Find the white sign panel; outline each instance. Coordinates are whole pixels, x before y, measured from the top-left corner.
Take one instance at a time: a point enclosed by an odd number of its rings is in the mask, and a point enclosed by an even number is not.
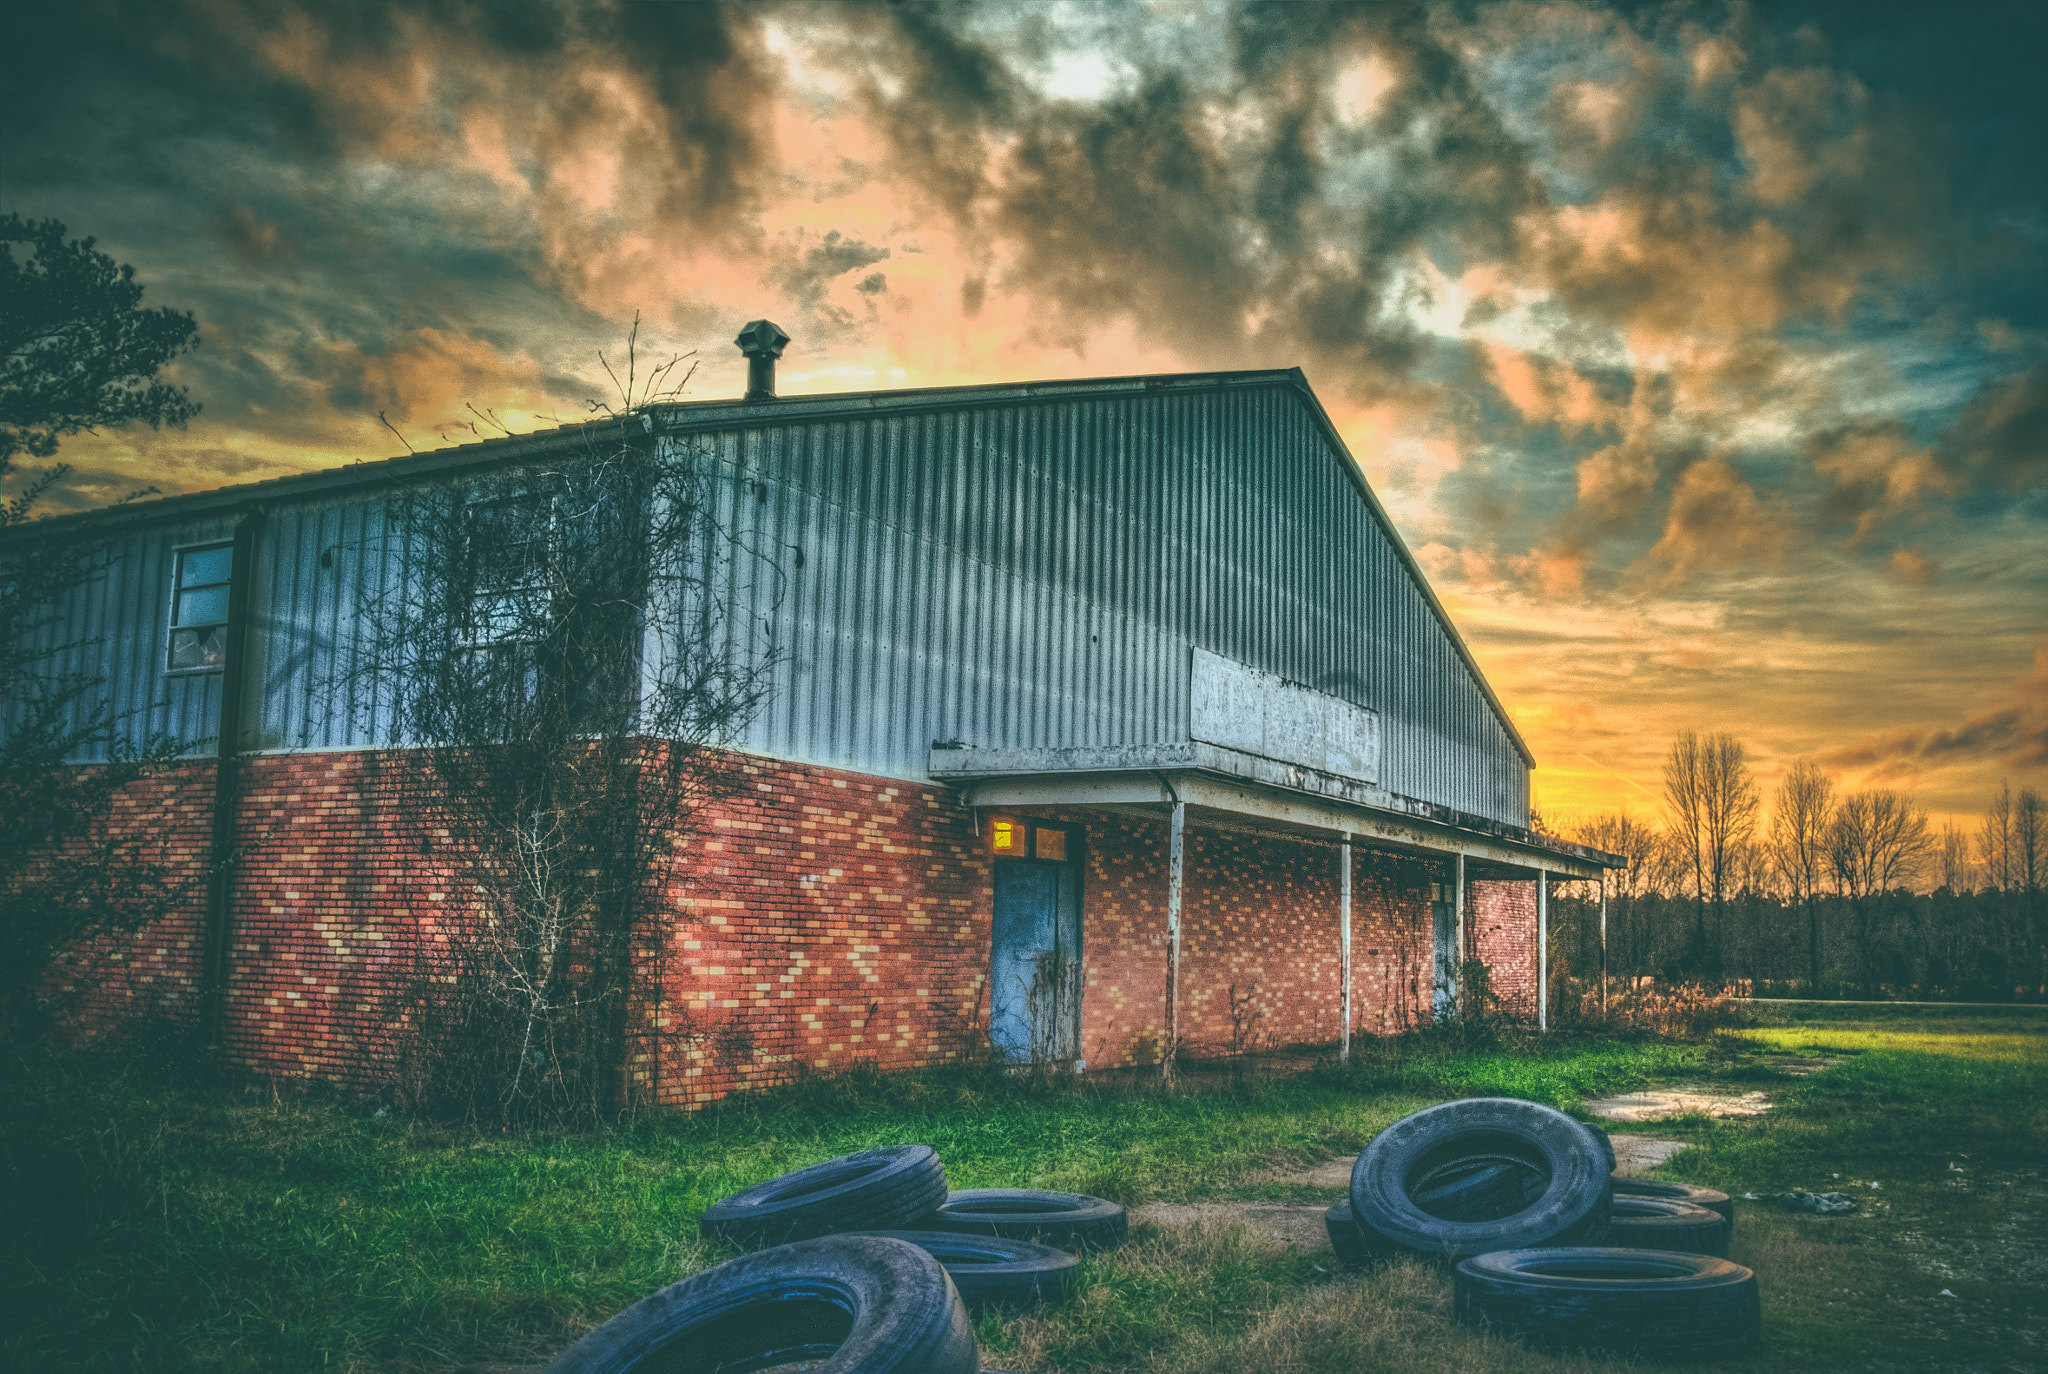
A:
[[[1333,696],[1287,682],[1279,677],[1197,648],[1194,652],[1190,686],[1190,734],[1194,740],[1370,783],[1376,781],[1379,738],[1377,713]]]

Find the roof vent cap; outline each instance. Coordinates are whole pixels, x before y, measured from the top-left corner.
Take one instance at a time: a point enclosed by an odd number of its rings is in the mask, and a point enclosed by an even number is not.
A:
[[[775,399],[775,365],[791,337],[786,332],[769,320],[762,319],[749,322],[737,335],[736,343],[749,362],[748,384],[744,399],[749,402]]]

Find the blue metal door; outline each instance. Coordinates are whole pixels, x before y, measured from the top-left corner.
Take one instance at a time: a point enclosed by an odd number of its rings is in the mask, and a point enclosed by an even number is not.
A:
[[[1078,1054],[1080,995],[1080,917],[1078,865],[1019,858],[995,863],[989,1036],[997,1058],[1013,1063],[1071,1063]]]

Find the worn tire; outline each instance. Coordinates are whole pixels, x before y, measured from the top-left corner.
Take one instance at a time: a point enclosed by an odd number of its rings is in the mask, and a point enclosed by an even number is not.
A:
[[[934,1212],[917,1223],[919,1229],[1027,1240],[1075,1251],[1101,1251],[1121,1246],[1128,1232],[1128,1217],[1124,1206],[1100,1198],[1059,1192],[1007,1189],[952,1190]]]
[[[913,1226],[946,1198],[945,1176],[937,1154],[927,1145],[907,1145],[871,1150],[835,1159],[789,1173],[734,1194],[710,1206],[700,1218],[701,1235],[751,1250],[847,1231],[906,1229]]]
[[[1612,1182],[1615,1195],[1652,1198],[1689,1203],[1716,1212],[1728,1223],[1731,1234],[1734,1221],[1733,1201],[1729,1194],[1716,1190],[1687,1184],[1615,1175]]]
[[[1041,1302],[1057,1304],[1065,1300],[1080,1262],[1069,1252],[1033,1242],[954,1232],[903,1230],[855,1234],[884,1236],[916,1245],[937,1259],[948,1273],[971,1315],[996,1307],[1028,1307]]]
[[[1358,1227],[1348,1200],[1332,1205],[1325,1213],[1326,1230],[1337,1259],[1346,1266],[1362,1267],[1380,1257],[1369,1242],[1367,1234]]]
[[[1358,1157],[1351,1179],[1353,1215],[1373,1246],[1384,1245],[1421,1254],[1461,1258],[1493,1251],[1597,1244],[1605,1240],[1612,1200],[1605,1156],[1591,1130],[1555,1109],[1515,1099],[1485,1098],[1448,1102],[1411,1114],[1381,1132]],[[1473,1216],[1468,1206],[1443,1206],[1453,1216],[1434,1215],[1410,1195],[1415,1185],[1462,1161],[1494,1157],[1516,1161],[1518,1170],[1540,1176],[1542,1189],[1524,1203],[1520,1193],[1496,1199],[1494,1216]]]
[[[1729,1257],[1729,1225],[1719,1214],[1693,1204],[1657,1198],[1630,1196],[1616,1193],[1608,1234],[1608,1245],[1618,1247]]]
[[[833,1236],[764,1250],[729,1261],[651,1294],[585,1335],[548,1366],[548,1374],[626,1374],[630,1371],[701,1374],[729,1367],[752,1369],[805,1360],[822,1360],[818,1374],[976,1374],[980,1359],[970,1320],[955,1287],[938,1261],[914,1245],[887,1238]]]
[[[1754,1272],[1723,1258],[1603,1247],[1498,1251],[1466,1259],[1457,1266],[1453,1283],[1457,1318],[1548,1347],[1664,1357],[1734,1355],[1755,1345],[1761,1334],[1760,1305]]]
[[[1423,1211],[1448,1220],[1485,1220],[1517,1212],[1539,1199],[1547,1183],[1541,1171],[1522,1160],[1498,1155],[1481,1155],[1458,1159],[1432,1168],[1408,1188],[1409,1196]]]

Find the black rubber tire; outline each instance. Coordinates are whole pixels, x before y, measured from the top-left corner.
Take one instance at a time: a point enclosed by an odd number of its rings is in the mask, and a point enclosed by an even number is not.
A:
[[[1352,1267],[1364,1267],[1380,1256],[1369,1243],[1367,1235],[1357,1225],[1348,1200],[1332,1205],[1325,1213],[1326,1229],[1334,1252],[1340,1263]]]
[[[1610,1176],[1617,1170],[1618,1163],[1610,1134],[1604,1128],[1588,1125],[1587,1128],[1596,1139],[1604,1154]]]
[[[1520,1159],[1497,1155],[1481,1155],[1454,1160],[1433,1168],[1409,1187],[1409,1198],[1426,1213],[1450,1220],[1486,1220],[1518,1212],[1539,1199],[1547,1183],[1541,1171]]]
[[[1754,1347],[1761,1335],[1760,1301],[1753,1271],[1720,1257],[1599,1247],[1496,1251],[1464,1260],[1456,1268],[1453,1288],[1457,1318],[1547,1347],[1663,1357],[1725,1357]]]
[[[1729,1257],[1729,1226],[1719,1214],[1693,1204],[1663,1199],[1624,1195],[1616,1192],[1608,1234],[1609,1246]]]
[[[917,1228],[1033,1241],[1062,1249],[1091,1252],[1112,1249],[1122,1244],[1128,1233],[1128,1217],[1124,1206],[1096,1197],[1049,1191],[1005,1189],[952,1190],[937,1209],[917,1223]]]
[[[706,1374],[719,1369],[755,1369],[803,1360],[823,1360],[818,1374],[976,1374],[979,1354],[968,1314],[944,1268],[930,1254],[911,1244],[887,1238],[834,1236],[791,1244],[743,1256],[659,1290],[585,1335],[548,1366],[548,1374],[614,1374],[659,1370],[666,1374]]]
[[[720,1200],[701,1214],[700,1234],[749,1250],[841,1232],[911,1228],[946,1198],[945,1176],[937,1154],[927,1145],[906,1145],[865,1151],[788,1173]]]
[[[1077,1255],[1034,1242],[955,1232],[903,1230],[899,1231],[854,1233],[885,1236],[919,1246],[942,1263],[971,1315],[999,1307],[1024,1308],[1043,1302],[1055,1305],[1065,1300],[1080,1264]]]
[[[1350,1198],[1355,1219],[1376,1249],[1381,1244],[1420,1254],[1460,1258],[1498,1250],[1595,1245],[1605,1240],[1612,1199],[1604,1154],[1590,1129],[1555,1109],[1515,1099],[1483,1098],[1448,1102],[1411,1114],[1381,1132],[1360,1155],[1353,1169]],[[1541,1176],[1542,1190],[1526,1204],[1490,1217],[1472,1217],[1467,1208],[1449,1207],[1460,1216],[1433,1215],[1411,1197],[1411,1188],[1449,1165],[1491,1155],[1510,1158]]]
[[[1699,1186],[1615,1175],[1612,1181],[1616,1196],[1646,1197],[1689,1203],[1716,1212],[1729,1224],[1731,1235],[1734,1222],[1733,1198],[1724,1192]]]

